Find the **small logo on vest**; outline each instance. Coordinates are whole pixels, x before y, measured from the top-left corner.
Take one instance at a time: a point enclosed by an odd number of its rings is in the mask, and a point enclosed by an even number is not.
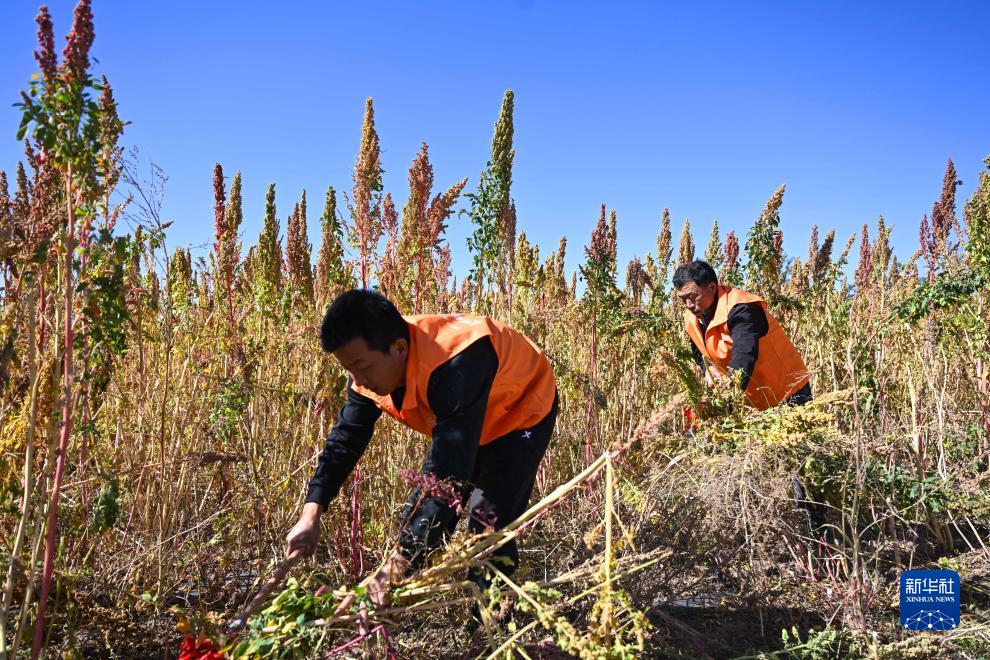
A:
[[[533,433],[529,430],[524,430],[522,433],[523,438],[527,439],[531,438],[532,434]]]
[[[949,570],[909,570],[902,574],[900,580],[900,623],[909,630],[949,630],[957,628],[960,623],[960,607],[961,599],[960,578],[957,572]]]

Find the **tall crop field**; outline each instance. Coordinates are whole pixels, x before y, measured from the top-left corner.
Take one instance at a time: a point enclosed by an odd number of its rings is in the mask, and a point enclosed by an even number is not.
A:
[[[916,227],[888,227],[882,217],[852,237],[813,227],[807,255],[784,255],[781,233],[802,223],[786,214],[784,186],[773,192],[745,236],[680,232],[658,199],[656,244],[622,267],[615,256],[622,234],[622,200],[587,211],[598,223],[584,246],[536,246],[524,232],[540,218],[518,217],[512,195],[514,95],[507,91],[496,119],[490,161],[463,180],[435,182],[426,143],[409,167],[409,190],[385,191],[372,99],[356,138],[354,179],[301,195],[291,209],[275,207],[275,189],[242,189],[236,162],[215,165],[211,247],[196,253],[172,247],[162,218],[166,174],[120,146],[124,130],[109,80],[94,73],[88,55],[94,32],[88,1],[81,1],[62,56],[58,56],[47,12],[39,14],[38,72],[23,97],[25,159],[0,174],[0,575],[0,656],[175,657],[184,636],[208,636],[230,656],[265,657],[571,657],[978,657],[990,654],[990,556],[990,169],[969,174],[980,181],[970,199],[956,199],[957,171],[949,160],[941,193]],[[472,593],[462,578],[505,533],[474,540],[461,531],[425,574],[404,586],[392,608],[363,622],[333,615],[336,595],[313,595],[319,586],[349,590],[395,545],[397,516],[429,441],[384,419],[357,471],[325,516],[320,549],[234,639],[224,629],[284,557],[284,536],[297,517],[316,456],[342,402],[345,374],[319,348],[315,331],[329,300],[355,285],[378,288],[407,313],[462,312],[488,314],[521,330],[545,348],[557,375],[562,408],[555,437],[539,474],[531,520],[519,528],[525,565],[498,593]],[[712,262],[724,280],[763,295],[810,366],[816,402],[803,408],[754,413],[717,391],[724,414],[686,423],[683,409],[697,406],[702,393],[669,283],[674,267],[697,257]],[[906,568],[952,568],[962,574],[964,611],[961,628],[943,633],[904,632],[897,623],[897,576]],[[794,499],[794,475],[825,500],[827,527],[815,527]],[[454,265],[444,233],[451,222],[471,223],[471,263]],[[248,195],[268,200],[261,235],[245,235],[241,200]],[[919,234],[915,254],[893,255],[891,231]],[[465,625],[470,604],[478,602],[489,623],[473,633]],[[564,267],[567,248],[581,254],[577,272]],[[319,226],[320,244],[309,244],[310,226]]]

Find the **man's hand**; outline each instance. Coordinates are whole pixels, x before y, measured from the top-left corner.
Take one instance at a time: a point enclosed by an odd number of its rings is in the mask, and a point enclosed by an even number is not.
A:
[[[315,502],[309,502],[304,505],[302,513],[298,521],[286,536],[287,547],[286,556],[297,550],[302,556],[307,557],[314,553],[319,540],[320,532],[319,517],[321,513],[321,506]]]
[[[706,384],[710,387],[714,387],[717,382],[724,382],[727,378],[726,374],[718,367],[714,365],[709,365],[705,375]]]
[[[360,583],[371,601],[377,608],[389,604],[389,592],[405,575],[409,565],[409,560],[397,553],[393,553],[376,571]],[[338,616],[346,613],[357,598],[353,595],[349,595],[341,602],[333,616]]]

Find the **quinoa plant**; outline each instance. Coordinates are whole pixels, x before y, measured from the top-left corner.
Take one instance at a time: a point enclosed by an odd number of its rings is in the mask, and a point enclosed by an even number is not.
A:
[[[383,263],[387,284],[382,287],[403,310],[419,313],[442,304],[449,280],[449,249],[443,241],[446,224],[466,182],[466,178],[454,185],[445,192],[432,197],[433,173],[426,143],[422,143],[420,151],[410,167],[408,178],[409,184],[409,195],[402,210],[401,227],[397,216],[389,216],[382,224],[388,238]]]
[[[872,282],[873,270],[872,253],[868,230],[868,225],[864,224],[862,228],[862,232],[860,240],[860,253],[859,262],[854,274],[854,279],[858,290],[865,291]]]
[[[695,256],[695,244],[691,233],[689,219],[686,219],[679,238],[678,249],[678,256],[677,265],[679,266],[687,264],[694,260]]]
[[[468,214],[474,228],[466,243],[473,256],[473,266],[471,270],[471,280],[479,296],[485,296],[492,290],[502,299],[508,300],[511,296],[511,276],[515,237],[515,210],[511,198],[512,166],[515,153],[513,149],[513,125],[514,93],[508,89],[504,95],[492,142],[491,157],[481,175],[476,193],[466,195],[472,204]],[[475,301],[478,308],[489,309],[489,303],[482,304],[483,297]]]
[[[99,349],[82,353],[82,382],[95,377],[98,391],[106,387],[105,375],[94,376],[93,369],[111,359],[123,347],[122,324],[127,314],[122,302],[123,240],[114,239],[105,228],[97,238],[91,234],[100,199],[107,200],[116,178],[117,137],[122,129],[109,87],[90,73],[89,53],[95,36],[89,0],[80,0],[60,63],[55,53],[52,23],[45,7],[37,16],[39,49],[35,54],[40,69],[21,96],[22,117],[17,139],[30,135],[38,151],[28,150],[37,183],[48,182],[46,188],[36,189],[31,204],[34,228],[45,236],[34,251],[39,256],[47,251],[48,231],[42,228],[54,219],[52,193],[59,193],[61,208],[59,242],[51,247],[60,259],[61,315],[61,370],[62,376],[60,430],[47,508],[44,558],[32,654],[36,658],[40,654],[44,637],[46,608],[55,571],[58,511],[74,419],[74,400],[84,395],[76,371],[77,348]],[[6,653],[8,617],[15,575],[12,561],[7,577],[0,623],[0,653]],[[24,492],[21,521],[10,556],[18,557],[24,539],[31,495]],[[33,438],[28,437],[24,485],[30,487]],[[86,305],[79,325],[75,293],[84,292]],[[15,653],[23,627],[19,624],[12,647]],[[104,217],[109,221],[110,211],[105,206]],[[88,400],[80,399],[85,411]]]
[[[720,278],[723,283],[734,286],[740,286],[742,283],[742,269],[739,260],[739,243],[734,231],[730,231],[726,237],[724,249],[725,257],[725,265],[720,274]]]
[[[348,229],[349,240],[358,253],[358,283],[365,289],[370,285],[377,247],[382,234],[381,204],[383,187],[382,182],[383,169],[381,165],[378,134],[375,128],[373,103],[370,96],[366,101],[360,148],[353,176],[353,197],[350,205],[351,223]]]
[[[320,301],[327,302],[335,296],[350,287],[352,279],[349,266],[345,260],[343,238],[343,226],[337,214],[336,192],[332,186],[328,186],[322,213],[320,217],[321,237],[315,273],[315,291]]]
[[[656,263],[657,273],[656,284],[657,282],[657,291],[662,294],[665,293],[669,277],[672,275],[672,235],[670,229],[670,216],[668,208],[664,208],[661,218],[661,224],[657,239],[657,259]]]
[[[308,241],[306,193],[303,189],[300,201],[295,205],[287,223],[286,248],[286,268],[288,280],[301,297],[302,304],[307,311],[314,299],[313,271],[311,261],[312,247]]]
[[[783,200],[785,186],[781,186],[768,201],[755,224],[748,233],[745,249],[747,260],[746,268],[748,288],[766,298],[772,301],[782,279],[781,268],[783,263],[782,244],[782,234],[779,228],[780,222],[779,210]]]
[[[264,222],[258,240],[252,264],[254,271],[254,283],[257,292],[259,303],[265,308],[273,304],[276,297],[281,292],[283,264],[281,249],[280,227],[277,215],[275,197],[275,184],[271,183],[268,187],[266,194]]]
[[[720,272],[725,261],[725,257],[720,235],[719,228],[717,220],[714,220],[710,234],[709,241],[704,254],[704,260],[711,265],[716,272]]]
[[[968,263],[975,270],[990,280],[990,156],[983,161],[988,169],[979,173],[979,186],[965,206],[965,212],[967,232],[966,250]]]
[[[242,206],[241,179],[240,172],[236,173],[231,183],[228,202],[224,186],[222,166],[218,163],[215,167],[214,178],[214,216],[215,238],[212,255],[215,273],[214,280],[217,284],[217,293],[220,299],[219,304],[225,307],[227,326],[231,328],[235,326],[234,309],[235,285],[235,273],[240,260],[241,245],[238,241],[240,226],[243,220]]]

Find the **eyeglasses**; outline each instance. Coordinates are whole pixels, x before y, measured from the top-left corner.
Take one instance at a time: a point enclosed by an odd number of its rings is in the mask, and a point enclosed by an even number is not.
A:
[[[690,302],[695,303],[700,299],[704,292],[689,292],[691,293],[679,294],[674,295],[684,303]]]

